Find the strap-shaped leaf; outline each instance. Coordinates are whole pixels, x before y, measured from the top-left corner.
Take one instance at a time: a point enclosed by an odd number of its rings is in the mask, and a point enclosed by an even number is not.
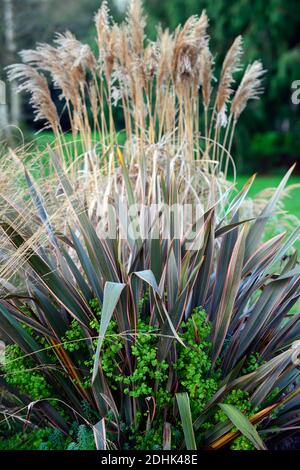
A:
[[[98,275],[105,277],[103,278],[114,282],[118,281],[118,275],[114,261],[114,258],[111,252],[110,240],[100,239],[86,213],[85,209],[77,198],[71,183],[62,167],[57,155],[49,148],[48,151],[56,171],[65,194],[79,223],[80,230],[84,238],[88,253],[94,268]]]
[[[95,357],[93,371],[92,382],[94,382],[98,372],[100,357],[100,353],[106,331],[111,319],[116,306],[120,298],[122,292],[126,285],[121,283],[106,282],[104,289],[103,306],[102,308],[99,335]]]
[[[154,275],[152,271],[150,270],[145,270],[143,271],[139,271],[134,273],[135,275],[144,281],[148,284],[149,284],[159,297],[161,296],[161,294]]]
[[[178,335],[176,330],[176,326],[173,322],[172,317],[168,312],[165,305],[161,298],[161,293],[156,281],[154,275],[151,270],[144,270],[146,271],[135,272],[134,274],[147,283],[151,286],[153,290],[157,295],[155,296],[156,306],[162,318],[166,318],[166,321],[162,328],[162,333],[169,335],[173,335],[173,338],[177,340],[182,346],[186,346]],[[164,349],[164,353],[160,354],[159,355],[161,359],[164,357],[168,348],[168,344],[172,343],[172,338],[165,338],[161,337],[159,341],[159,350],[161,353],[161,343],[163,343],[165,347]],[[165,331],[166,327],[168,329]]]
[[[163,438],[163,450],[171,450],[171,439],[172,435],[171,430],[171,424],[167,422],[164,423]]]
[[[217,450],[227,445],[240,435],[240,431],[232,431],[232,423],[229,419],[226,421],[217,423],[217,425],[205,433],[205,439],[211,449]],[[278,403],[265,408],[251,416],[249,420],[251,424],[257,424],[270,414],[272,411],[278,407]]]
[[[88,323],[90,311],[87,305],[72,284],[63,278],[60,274],[55,272],[47,258],[43,258],[37,254],[34,250],[29,247],[27,250],[27,261],[38,276],[41,284],[45,286],[53,296],[76,320],[85,325]],[[26,246],[26,242],[20,233],[11,225],[0,221],[1,226],[16,248]]]
[[[213,289],[213,294],[211,297],[210,303],[208,311],[209,318],[213,323],[216,321],[218,308],[220,304],[222,296],[224,292],[224,288],[228,274],[233,252],[235,249],[239,234],[239,230],[237,226],[236,228],[226,234],[222,237],[222,241],[218,258]],[[234,223],[238,222],[238,216],[236,215],[232,222]]]
[[[252,442],[256,449],[261,450],[267,450],[255,427],[251,423],[245,415],[241,413],[239,409],[232,405],[226,404],[219,404],[219,406],[222,410],[227,416],[236,428],[247,438]]]
[[[282,192],[295,166],[295,163],[289,170],[284,177],[277,188],[273,195],[271,199],[263,210],[260,215],[252,226],[248,234],[246,243],[245,254],[245,260],[247,260],[257,248],[259,244],[266,225],[267,221],[272,214]]]
[[[36,189],[34,184],[28,172],[24,166],[25,177],[29,188],[31,197],[33,202],[35,206],[39,217],[42,223],[44,224],[46,231],[53,246],[57,248],[58,245],[57,242],[54,229],[52,225],[41,196]]]
[[[187,450],[197,450],[196,442],[194,432],[191,413],[189,395],[185,392],[183,393],[177,393],[176,398],[180,415],[182,425],[184,434],[185,443]]]
[[[89,286],[85,280],[79,269],[77,267],[75,263],[72,259],[67,250],[63,249],[63,251],[64,257],[80,289],[86,300],[87,301],[91,300],[93,298],[93,294]],[[102,304],[102,299],[101,302]]]
[[[45,364],[49,361],[44,351],[41,351],[40,345],[36,342],[34,338],[25,330],[6,307],[0,302],[0,332],[3,328],[4,333],[13,341],[11,342],[18,344],[23,350],[27,354],[34,354],[37,359],[39,363]]]
[[[243,261],[246,232],[246,226],[244,226],[234,246],[223,286],[221,286],[222,292],[221,298],[215,316],[213,336],[214,349],[213,352],[213,360],[215,361],[218,357],[223,345],[230,323],[234,306],[234,304],[238,291],[241,280],[242,265]]]
[[[0,304],[3,305],[12,316],[14,318],[19,322],[20,322],[32,328],[38,333],[45,336],[53,336],[52,332],[34,319],[34,318],[29,317],[31,316],[25,314],[15,306],[4,300],[0,300]]]
[[[265,271],[270,271],[270,270],[275,263],[282,259],[282,258],[286,253],[293,245],[295,241],[299,239],[300,235],[300,226],[299,226],[290,234],[283,245],[277,251],[276,256],[275,256],[271,265],[268,265]]]
[[[218,230],[224,220],[230,216],[233,219],[242,205],[256,177],[256,174],[253,174],[248,180],[245,184],[242,189],[237,195],[231,203],[225,215],[222,219],[218,227]]]
[[[100,421],[93,426],[93,431],[96,448],[98,450],[105,450],[107,449],[106,430],[105,422],[105,418],[102,418]]]
[[[75,233],[70,228],[70,231],[76,252],[80,261],[82,267],[97,297],[101,306],[103,298],[103,293],[100,284],[93,266],[83,247]]]

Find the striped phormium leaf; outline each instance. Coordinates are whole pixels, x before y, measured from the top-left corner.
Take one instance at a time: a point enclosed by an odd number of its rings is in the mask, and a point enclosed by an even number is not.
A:
[[[162,216],[160,212],[150,221],[146,210],[138,209],[135,229],[127,239],[122,231],[130,219],[125,212],[136,195],[123,160],[119,176],[126,181],[124,195],[110,194],[111,206],[106,218],[108,225],[119,224],[114,238],[103,237],[87,214],[83,200],[76,192],[56,156],[52,157],[68,210],[67,230],[63,235],[57,230],[37,187],[27,175],[35,218],[26,220],[22,201],[9,201],[7,195],[0,195],[3,201],[0,223],[3,246],[9,246],[10,259],[1,266],[0,332],[6,342],[18,345],[24,357],[29,357],[33,368],[41,368],[53,396],[60,399],[68,422],[72,419],[81,420],[87,407],[92,411],[92,427],[98,449],[109,448],[108,436],[115,436],[115,446],[122,447],[126,438],[124,429],[136,428],[136,432],[150,433],[159,417],[164,420],[161,426],[161,446],[170,449],[173,445],[174,429],[181,419],[184,426],[181,445],[193,449],[198,445],[207,445],[216,449],[231,442],[235,426],[261,448],[263,447],[247,420],[254,419],[259,430],[275,424],[272,410],[278,407],[281,427],[285,416],[293,424],[292,411],[298,407],[297,394],[291,394],[298,375],[293,344],[300,338],[299,313],[290,314],[300,295],[300,271],[295,253],[287,262],[283,259],[297,237],[299,229],[290,235],[283,233],[263,242],[259,237],[289,176],[289,172],[258,220],[244,220],[240,218],[244,200],[253,180],[228,204],[224,214],[220,219],[216,201],[204,211],[192,244],[189,236],[194,226],[183,226],[179,236],[175,237],[175,221],[179,211],[170,215],[171,224],[162,230]],[[175,365],[180,351],[191,351],[201,344],[210,344],[208,375],[219,377],[217,386],[197,413],[180,379]],[[174,174],[174,168],[170,165],[165,177],[154,173],[151,185],[144,180],[143,197],[152,203],[173,206],[176,202],[185,203]],[[224,408],[229,420],[214,424],[204,433],[203,426],[214,414],[218,404],[224,403],[231,392],[238,389],[244,393],[251,407],[260,409],[244,419],[231,408]],[[211,326],[210,338],[202,338],[194,322],[195,348],[183,339],[188,323],[199,306],[206,311],[206,324]],[[49,395],[47,403],[36,401],[31,410],[35,420],[43,414],[45,420],[66,431],[68,425],[54,408]],[[149,356],[139,356],[139,346],[148,342],[152,345],[151,368],[142,371],[149,383],[141,385],[136,378],[139,364]],[[162,390],[168,395],[162,406],[158,398]],[[253,369],[246,363],[254,355],[257,360]],[[140,421],[140,416],[146,416],[145,423]],[[202,243],[195,243],[201,234]],[[176,393],[179,410],[175,407]],[[30,404],[30,396],[23,403]]]

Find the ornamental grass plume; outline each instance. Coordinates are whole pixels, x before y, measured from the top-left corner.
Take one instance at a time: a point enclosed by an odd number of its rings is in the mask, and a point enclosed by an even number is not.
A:
[[[256,59],[252,64],[248,66],[245,72],[241,82],[235,94],[231,107],[231,112],[234,117],[234,121],[238,120],[241,114],[247,105],[248,101],[251,99],[258,99],[263,90],[261,86],[261,80],[262,76],[265,72],[263,69],[262,63]]]
[[[54,118],[49,119],[35,106],[36,119],[45,119],[59,137],[59,142],[66,147],[60,155],[68,154],[68,161],[76,160],[78,152],[77,138],[81,140],[84,152],[90,154],[96,151],[106,155],[106,164],[110,161],[109,156],[119,142],[119,132],[124,138],[124,157],[128,164],[135,164],[149,146],[168,140],[170,158],[180,152],[182,158],[191,162],[198,159],[206,172],[217,174],[226,173],[231,162],[230,153],[234,131],[240,114],[250,99],[257,98],[261,91],[262,65],[257,60],[248,67],[241,83],[235,93],[235,73],[241,69],[242,41],[241,35],[235,39],[224,60],[218,84],[214,76],[214,57],[209,47],[208,18],[204,10],[200,16],[194,15],[173,32],[158,28],[156,40],[150,41],[145,33],[146,23],[141,0],[130,0],[124,22],[117,24],[111,18],[107,2],[103,1],[95,17],[97,51],[93,51],[88,45],[84,45],[70,32],[56,35],[53,45],[38,44],[35,50],[21,51],[20,56],[27,67],[22,68],[18,65],[9,66],[9,79],[19,78],[27,83],[26,89],[32,96],[32,103],[40,103],[39,94],[43,94],[45,87],[44,80],[38,85],[32,69],[45,75],[54,88],[58,90],[60,98],[64,103],[74,141],[73,146],[66,145],[65,138],[55,114],[55,103],[49,107]],[[120,109],[123,116],[123,129],[117,126],[120,121]],[[138,154],[131,149],[138,143]],[[96,159],[102,166],[104,160]],[[112,159],[113,169],[116,162]],[[226,113],[230,110],[229,119]]]
[[[31,94],[30,104],[32,105],[36,121],[41,120],[47,122],[45,127],[51,128],[56,136],[61,130],[58,113],[55,105],[52,99],[47,80],[44,75],[38,72],[34,67],[24,64],[17,64],[11,71],[9,75],[10,79],[19,81],[18,92],[25,91]]]

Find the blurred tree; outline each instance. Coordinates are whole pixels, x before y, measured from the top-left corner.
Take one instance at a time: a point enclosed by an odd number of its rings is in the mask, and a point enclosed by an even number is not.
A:
[[[13,2],[13,0],[3,0],[4,15],[4,31],[6,51],[6,57],[8,63],[13,63],[16,59],[17,48],[16,37],[16,17]],[[10,96],[10,118],[11,124],[16,126],[19,124],[21,112],[20,107],[20,101],[19,96],[17,92],[17,85],[15,81],[14,81],[9,84]]]
[[[294,80],[300,79],[300,15],[299,0],[145,0],[149,34],[153,39],[157,22],[161,22],[162,26],[174,29],[179,23],[183,23],[190,15],[199,13],[205,8],[211,21],[211,49],[217,52],[215,76],[218,75],[222,59],[233,39],[239,34],[243,34],[245,49],[245,63],[261,58],[268,72],[265,79],[265,94],[259,102],[251,104],[249,109],[243,114],[239,123],[234,154],[241,170],[250,171],[256,169],[267,170],[275,165],[288,165],[300,156],[300,105],[293,104],[291,100],[292,91],[291,86]],[[61,32],[69,28],[81,39],[94,45],[94,27],[92,19],[95,12],[101,4],[101,0],[7,0],[0,0],[0,18],[4,18],[3,11],[5,2],[12,3],[15,21],[15,40],[17,50],[33,47],[36,42],[51,41],[55,30]],[[0,49],[0,79],[6,79],[2,68],[13,59],[6,46]],[[119,17],[126,0],[107,0],[115,16]],[[0,20],[0,44],[5,44],[5,21]],[[31,109],[25,106],[25,117],[28,123],[32,123]]]
[[[19,0],[0,0],[0,15],[3,19],[0,25],[0,39],[4,46],[0,52],[0,66],[1,64],[0,78],[6,82],[6,91],[7,107],[2,107],[0,127],[5,130],[6,138],[11,138],[11,129],[8,125],[19,126],[21,119],[21,103],[19,94],[17,92],[17,85],[15,82],[9,83],[5,80],[6,76],[4,68],[8,65],[16,62],[18,58],[17,53],[21,46],[24,35],[28,31],[31,35],[34,30],[38,15],[45,3],[45,0],[26,0],[26,3]],[[37,15],[33,15],[34,10]]]
[[[205,8],[211,21],[211,45],[213,51],[217,51],[216,62],[216,76],[220,68],[221,61],[229,46],[237,35],[242,34],[244,38],[245,63],[261,58],[265,67],[268,71],[265,81],[265,94],[260,102],[252,104],[250,109],[242,115],[237,135],[235,153],[240,164],[240,168],[246,170],[253,170],[259,162],[261,169],[267,169],[272,165],[276,154],[278,163],[290,164],[294,160],[300,157],[300,106],[293,105],[291,98],[292,93],[291,86],[294,80],[300,79],[300,9],[298,0],[213,0],[172,0],[168,1],[154,0],[146,0],[145,5],[150,20],[151,30],[157,21],[161,21],[162,25],[175,28],[177,24],[182,23],[192,14],[198,14]],[[268,147],[271,153],[266,155],[264,147]],[[269,148],[272,141],[273,147]]]
[[[18,51],[22,49],[30,48],[34,47],[37,42],[51,42],[55,32],[62,32],[68,29],[75,33],[78,37],[92,43],[94,34],[93,21],[93,17],[101,4],[101,0],[64,0],[62,3],[61,0],[0,0],[0,43],[4,45],[0,50],[0,79],[5,81],[6,75],[5,70],[5,66],[18,61]],[[16,92],[16,84],[7,84],[8,106],[8,112],[6,116],[4,106],[0,113],[0,127],[8,129],[7,125],[8,123],[17,125],[20,121],[20,105],[19,96]],[[32,124],[32,112],[30,106],[23,107],[23,119]]]

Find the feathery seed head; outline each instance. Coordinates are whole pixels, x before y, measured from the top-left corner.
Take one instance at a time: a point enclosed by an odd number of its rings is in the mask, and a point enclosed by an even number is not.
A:
[[[257,60],[252,63],[253,64],[248,65],[240,84],[236,92],[232,102],[231,108],[231,112],[233,115],[236,121],[245,108],[249,100],[254,99],[258,99],[263,91],[261,83],[262,76],[266,73],[261,62]]]
[[[234,73],[240,70],[240,66],[242,51],[242,37],[238,36],[234,41],[232,45],[228,51],[223,62],[221,73],[220,81],[217,93],[216,102],[216,109],[218,114],[217,121],[217,126],[222,125],[222,126],[226,125],[227,120],[226,117],[226,106],[233,92],[232,87],[233,82],[234,84]]]
[[[202,88],[202,93],[204,105],[206,109],[208,108],[212,91],[213,69],[214,62],[213,57],[207,44],[206,43],[200,54],[199,62],[200,76],[200,84]]]
[[[19,81],[18,92],[26,91],[31,94],[30,102],[33,108],[35,115],[35,121],[41,120],[45,120],[47,124],[45,127],[51,127],[57,130],[59,127],[59,120],[55,105],[52,100],[47,81],[44,75],[40,74],[34,68],[29,65],[23,64],[16,64],[8,67],[8,76],[10,80],[15,80]]]

